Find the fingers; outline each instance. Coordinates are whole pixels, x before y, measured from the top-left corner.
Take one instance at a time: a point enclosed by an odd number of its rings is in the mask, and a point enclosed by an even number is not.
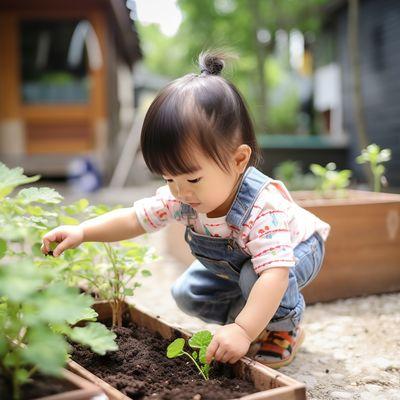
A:
[[[207,349],[206,354],[206,361],[209,365],[210,364],[217,350],[219,345],[217,341],[213,339],[210,343]]]
[[[43,249],[46,255],[50,250],[50,243],[56,240],[56,233],[54,232],[49,232],[49,233],[42,237],[42,246],[41,248],[43,253]]]
[[[71,245],[70,240],[66,239],[59,243],[53,251],[53,255],[54,257],[58,257],[60,255],[67,249],[71,247]]]
[[[68,240],[63,232],[56,229],[49,232],[45,235],[43,236],[42,241],[41,251],[45,254],[49,254],[49,253],[56,257],[57,256],[61,254],[67,247],[66,248],[66,243],[64,243],[60,250],[59,245],[64,242]],[[54,249],[54,244],[51,246],[52,243],[57,243],[60,242]]]

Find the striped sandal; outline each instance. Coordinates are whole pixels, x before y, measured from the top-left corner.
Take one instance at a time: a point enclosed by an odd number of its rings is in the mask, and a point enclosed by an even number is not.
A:
[[[294,330],[289,332],[285,331],[266,331],[266,333],[259,343],[258,352],[252,357],[257,361],[269,367],[276,369],[280,368],[289,364],[292,362],[305,336],[303,329],[298,326]]]

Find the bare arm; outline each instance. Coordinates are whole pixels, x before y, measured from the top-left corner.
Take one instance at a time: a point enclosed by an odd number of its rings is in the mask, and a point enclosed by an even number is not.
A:
[[[102,215],[86,221],[80,224],[83,231],[83,242],[113,242],[132,238],[147,233],[145,231],[138,221],[134,208],[130,207],[131,208],[126,208],[114,210]]]
[[[251,341],[255,340],[260,333],[267,325],[272,318],[278,308],[282,298],[288,286],[289,267],[274,267],[266,270],[262,273],[253,286],[245,306],[236,318],[235,323],[245,330]]]

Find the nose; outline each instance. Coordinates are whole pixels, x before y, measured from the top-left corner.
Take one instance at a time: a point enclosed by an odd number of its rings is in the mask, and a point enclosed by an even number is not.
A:
[[[191,195],[190,191],[191,190],[186,187],[180,186],[177,185],[177,196],[180,201],[185,202],[186,202],[191,199]]]

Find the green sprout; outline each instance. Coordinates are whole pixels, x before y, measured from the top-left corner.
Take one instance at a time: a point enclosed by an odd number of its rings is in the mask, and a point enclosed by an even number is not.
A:
[[[310,167],[311,172],[320,179],[319,180],[316,190],[321,193],[324,197],[328,197],[332,193],[336,195],[336,197],[344,197],[346,188],[350,185],[350,178],[352,174],[352,170],[342,170],[340,171],[336,170],[336,163],[330,162],[324,167],[320,165],[316,164],[311,164]]]
[[[167,351],[167,358],[175,358],[184,355],[188,356],[193,362],[205,380],[209,380],[209,375],[210,365],[206,361],[206,350],[212,339],[212,335],[210,331],[205,330],[195,333],[188,341],[189,346],[194,350],[191,355],[184,350],[185,342],[184,338],[177,338],[168,346]],[[197,351],[194,349],[199,349]]]
[[[373,187],[375,192],[381,192],[381,184],[387,185],[387,181],[384,175],[385,169],[384,165],[381,164],[388,161],[391,159],[391,149],[383,149],[381,150],[379,146],[375,144],[370,144],[367,148],[362,150],[361,154],[356,158],[356,162],[359,164],[369,163],[374,179]]]

